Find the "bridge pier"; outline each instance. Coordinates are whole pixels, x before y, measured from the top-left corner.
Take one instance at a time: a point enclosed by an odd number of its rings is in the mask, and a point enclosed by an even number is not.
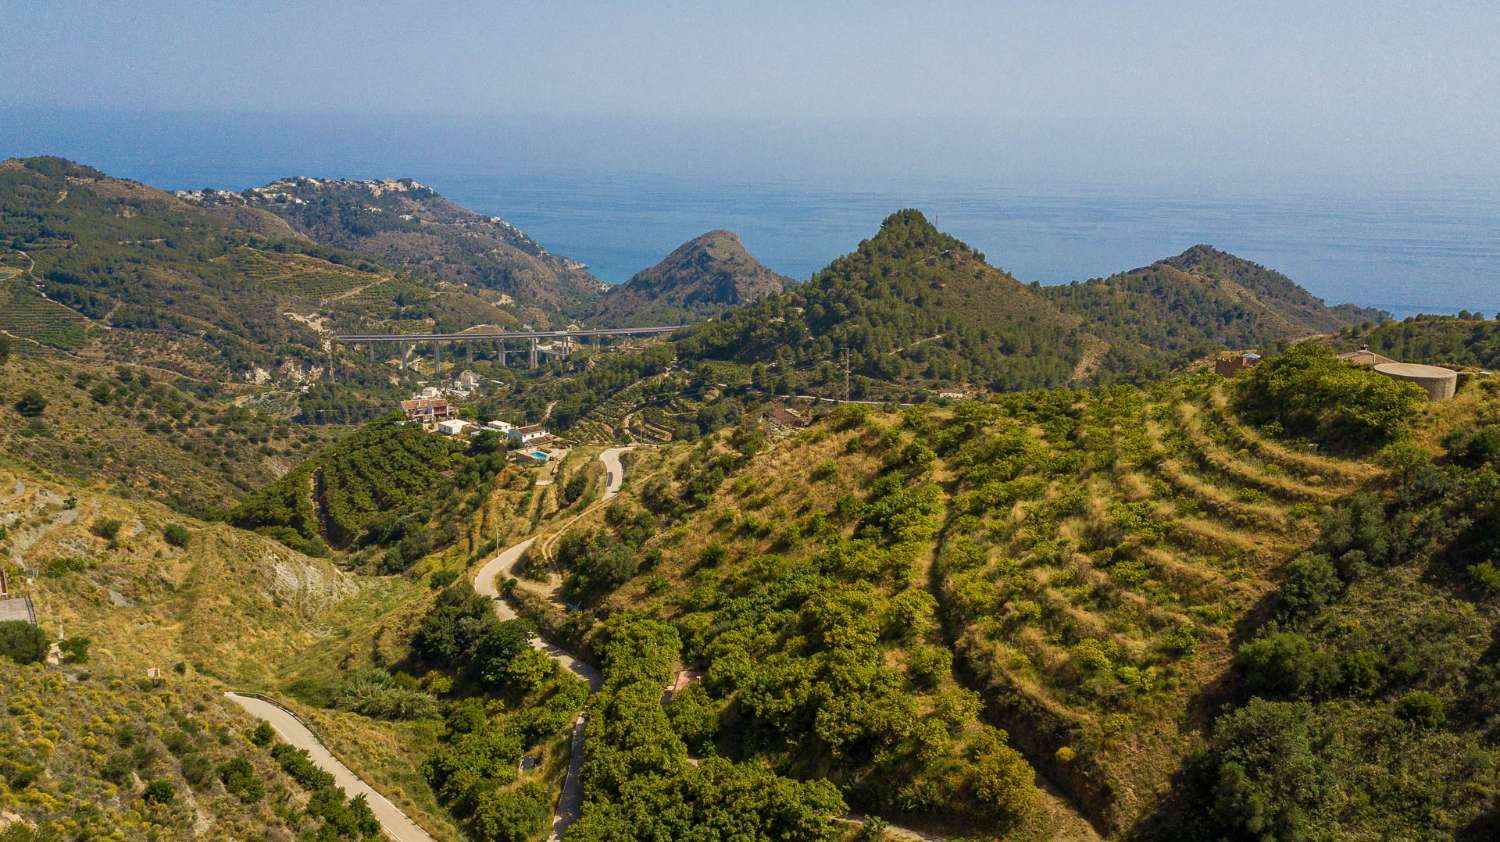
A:
[[[538,365],[538,339],[531,336],[529,350],[529,367],[535,369]]]

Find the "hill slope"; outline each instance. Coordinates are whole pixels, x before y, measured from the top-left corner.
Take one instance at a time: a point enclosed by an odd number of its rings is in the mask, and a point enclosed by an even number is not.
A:
[[[685,323],[716,315],[733,306],[750,302],[784,290],[790,281],[761,265],[747,252],[736,234],[716,229],[689,240],[653,267],[641,271],[624,283],[609,289],[590,317],[590,322],[611,326]]]
[[[855,380],[853,395],[901,395],[936,385],[971,383],[998,390],[1058,385],[1075,377],[1092,339],[1081,329],[1080,322],[1004,272],[984,263],[983,255],[933,227],[917,210],[903,210],[885,219],[878,234],[792,290],[732,310],[679,343],[679,354],[688,359],[772,365],[779,389],[829,389],[842,382],[842,350],[848,347]]]
[[[1081,316],[1116,340],[1115,355],[1144,346],[1171,366],[1220,348],[1246,348],[1318,334],[1331,333],[1363,320],[1380,320],[1382,312],[1345,305],[1330,308],[1284,275],[1209,246],[1199,245],[1171,258],[1106,278],[1040,288],[1040,292],[1060,307]]]
[[[421,270],[445,281],[501,291],[520,304],[538,309],[526,319],[541,327],[543,314],[581,314],[597,300],[605,287],[582,263],[551,253],[506,220],[469,211],[412,179],[356,181],[291,177],[235,194],[211,190],[180,193],[185,200],[208,207],[245,207],[270,211],[301,233],[320,242],[388,262]]]
[[[458,330],[482,322],[513,324],[516,319],[497,292],[443,287],[427,274],[395,271],[375,261],[310,241],[268,211],[244,206],[201,207],[137,182],[111,178],[96,170],[54,157],[0,161],[0,302],[0,328],[27,343],[88,352],[123,361],[161,365],[188,374],[222,380],[296,360],[301,368],[326,363],[325,337],[333,330],[412,330],[440,326]]]

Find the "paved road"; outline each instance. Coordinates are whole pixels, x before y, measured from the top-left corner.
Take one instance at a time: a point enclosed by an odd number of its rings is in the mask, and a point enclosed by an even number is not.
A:
[[[332,755],[309,729],[286,709],[262,699],[229,692],[225,696],[243,708],[253,716],[268,723],[283,741],[297,748],[306,750],[314,765],[333,776],[337,786],[349,797],[365,796],[385,835],[398,842],[435,842],[434,838],[416,824],[391,802],[368,785]]]
[[[581,815],[581,767],[584,759],[585,717],[581,712],[574,723],[570,749],[571,755],[562,790],[554,816],[550,840],[560,840],[567,827]],[[500,597],[496,583],[499,578],[510,578],[512,569],[536,540],[534,536],[507,548],[479,568],[475,575],[474,585],[476,592],[494,599],[496,615],[504,622],[518,617],[514,609]],[[549,655],[566,669],[584,680],[592,693],[602,688],[602,675],[592,666],[579,660],[566,650],[535,636],[530,642],[532,647]],[[601,452],[600,459],[606,470],[606,489],[600,500],[565,524],[563,528],[617,495],[623,483],[624,471],[619,457],[629,447],[614,447]],[[529,590],[540,591],[534,585]]]

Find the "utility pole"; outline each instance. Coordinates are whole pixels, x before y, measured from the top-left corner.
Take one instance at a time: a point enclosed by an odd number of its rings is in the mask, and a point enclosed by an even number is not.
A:
[[[843,349],[844,392],[844,400],[847,402],[850,398],[851,393],[850,376],[850,359],[849,350],[846,345]]]

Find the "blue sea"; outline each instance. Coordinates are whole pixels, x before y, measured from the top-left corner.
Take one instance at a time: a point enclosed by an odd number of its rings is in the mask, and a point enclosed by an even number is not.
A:
[[[545,131],[481,131],[465,125],[388,125],[366,119],[335,121],[316,118],[0,111],[0,156],[57,154],[166,189],[200,188],[241,189],[291,174],[350,178],[414,177],[464,206],[508,219],[553,251],[585,262],[605,281],[618,282],[655,263],[683,241],[716,227],[736,231],[752,254],[775,270],[800,281],[873,234],[887,213],[912,206],[1022,280],[1055,283],[1098,277],[1144,265],[1198,243],[1211,244],[1283,272],[1330,303],[1351,302],[1406,314],[1500,310],[1500,185],[1393,191],[1173,188],[1070,183],[1065,177],[1018,185],[999,176],[956,183],[937,177],[867,173],[855,183],[802,170],[798,177],[745,173],[732,166],[674,169],[665,158],[650,159],[653,166],[613,162],[576,137],[552,144]]]

